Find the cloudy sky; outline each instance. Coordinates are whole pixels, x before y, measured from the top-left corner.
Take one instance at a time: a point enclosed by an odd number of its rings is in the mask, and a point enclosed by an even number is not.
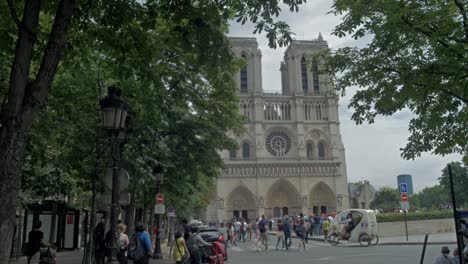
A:
[[[435,185],[445,165],[451,161],[461,161],[461,156],[453,155],[443,157],[427,154],[413,161],[403,160],[400,156],[400,149],[404,146],[409,135],[408,130],[408,125],[412,113],[405,111],[398,113],[391,117],[379,117],[373,125],[356,125],[350,118],[353,111],[347,108],[352,91],[352,87],[346,96],[340,99],[340,109],[341,132],[346,151],[347,169],[350,182],[368,180],[377,188],[387,186],[396,187],[396,175],[401,174],[413,174],[413,183],[415,191],[419,191],[425,187]],[[340,22],[340,18],[328,13],[331,9],[333,0],[309,0],[307,4],[300,7],[299,13],[289,13],[287,7],[279,19],[287,21],[295,35],[295,39],[302,40],[317,39],[319,31],[332,49],[348,46],[361,46],[365,44],[365,40],[356,41],[350,38],[339,39],[331,34],[335,26]],[[281,79],[279,69],[285,48],[281,48],[274,50],[268,48],[265,35],[252,35],[253,25],[243,25],[232,23],[229,35],[237,37],[256,37],[262,52],[262,81],[264,90],[281,90]]]

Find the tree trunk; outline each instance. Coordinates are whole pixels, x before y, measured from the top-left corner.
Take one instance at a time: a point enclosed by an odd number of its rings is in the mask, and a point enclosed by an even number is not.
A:
[[[29,81],[30,67],[38,26],[41,0],[27,0],[24,5],[23,18],[18,28],[18,37],[15,50],[15,55],[11,68],[7,100],[1,110],[0,118],[0,203],[4,207],[0,212],[0,257],[0,264],[8,264],[13,235],[23,159],[27,137],[35,117],[47,99],[50,85],[55,75],[61,52],[65,45],[65,38],[72,18],[75,0],[61,0],[58,7],[53,27],[44,54],[40,68],[36,77],[33,81]]]

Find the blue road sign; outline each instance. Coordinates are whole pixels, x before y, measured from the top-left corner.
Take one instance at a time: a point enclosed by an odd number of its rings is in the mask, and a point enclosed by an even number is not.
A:
[[[403,193],[407,193],[407,184],[405,183],[400,183],[400,192]]]

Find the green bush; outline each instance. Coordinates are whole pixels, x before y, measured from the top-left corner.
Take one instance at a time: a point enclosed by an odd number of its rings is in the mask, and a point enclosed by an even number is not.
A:
[[[453,218],[453,212],[450,210],[436,210],[432,211],[412,212],[407,212],[407,220],[410,221],[421,220],[440,219]],[[377,217],[377,221],[378,223],[389,222],[393,222],[404,221],[404,214],[402,213],[382,213],[376,215]]]

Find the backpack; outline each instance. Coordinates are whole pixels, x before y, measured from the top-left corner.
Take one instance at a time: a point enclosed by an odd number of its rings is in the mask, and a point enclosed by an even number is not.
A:
[[[266,232],[266,227],[264,221],[262,221],[264,220],[260,221],[259,226],[259,231],[262,233]]]
[[[144,258],[146,253],[141,240],[140,235],[142,233],[135,233],[137,234],[133,234],[128,246],[128,259],[135,261],[138,261]]]
[[[193,254],[191,253],[198,249],[198,247],[196,243],[194,238],[195,236],[196,235],[192,235],[192,237],[191,235],[187,241],[186,245],[190,253]]]

